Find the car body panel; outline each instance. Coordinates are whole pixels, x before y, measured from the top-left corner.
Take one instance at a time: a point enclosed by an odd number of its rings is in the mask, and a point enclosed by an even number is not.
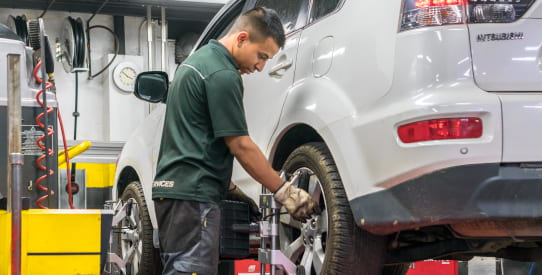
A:
[[[542,159],[542,146],[539,145],[542,140],[542,127],[540,127],[540,120],[542,117],[542,94],[538,93],[520,94],[498,94],[502,103],[503,121],[503,125],[506,125],[503,132],[503,153],[502,162],[540,162]]]

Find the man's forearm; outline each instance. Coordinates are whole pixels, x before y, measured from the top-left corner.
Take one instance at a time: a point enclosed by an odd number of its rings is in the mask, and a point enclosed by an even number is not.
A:
[[[246,136],[241,136],[237,137],[225,137],[226,143],[240,164],[248,173],[251,176],[257,181],[263,185],[269,190],[273,192],[277,190],[281,185],[283,181],[269,163],[259,148],[254,143],[250,137]]]

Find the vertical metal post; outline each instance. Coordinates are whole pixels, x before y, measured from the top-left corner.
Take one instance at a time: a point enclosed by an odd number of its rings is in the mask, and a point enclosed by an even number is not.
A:
[[[264,250],[266,249],[266,238],[261,236],[260,237],[260,248]],[[265,275],[266,264],[262,263],[260,263],[260,275]],[[264,217],[267,215],[266,210],[267,209],[261,206],[263,205],[260,205],[260,206],[263,218]],[[268,193],[267,192],[266,188],[262,185],[262,194]]]
[[[166,11],[165,7],[161,7],[161,42],[162,40],[161,49],[161,70],[165,72],[167,72],[167,60],[166,62],[167,41],[168,35],[167,30]]]
[[[23,156],[21,153],[21,85],[20,63],[21,55],[8,55],[8,98],[9,136],[8,143],[10,170],[10,184],[7,185],[10,190],[10,201],[8,209],[12,214],[11,232],[12,236],[11,243],[11,275],[17,275],[21,274],[21,213],[22,207],[21,196],[22,176]]]
[[[270,211],[272,211],[272,220],[271,224],[273,228],[272,231],[279,233],[278,232],[278,226],[280,214],[280,208],[274,208]],[[278,240],[279,238],[278,233],[277,235],[273,235],[271,238],[271,251],[275,251],[279,249]],[[277,265],[273,264],[269,267],[271,268],[270,272],[271,275],[275,275],[276,273],[276,266]],[[271,261],[272,263],[276,263],[276,259],[274,259],[274,253],[271,253]]]
[[[11,262],[11,275],[17,275],[21,274],[21,231],[22,221],[21,212],[22,208],[21,189],[23,175],[22,171],[24,156],[20,153],[10,153],[9,160],[10,163],[12,176],[11,175],[12,195],[11,207],[12,213],[12,223],[11,228],[12,234],[11,253],[12,257]]]
[[[149,71],[153,71],[153,46],[152,48],[153,40],[153,31],[152,24],[151,5],[147,6],[147,30],[148,50],[148,69]]]

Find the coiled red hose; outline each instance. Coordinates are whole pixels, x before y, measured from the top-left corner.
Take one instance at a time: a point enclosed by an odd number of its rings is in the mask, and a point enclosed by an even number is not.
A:
[[[39,177],[36,181],[36,186],[41,190],[47,192],[47,194],[39,198],[36,202],[36,206],[42,209],[46,209],[48,208],[41,203],[51,195],[54,195],[54,191],[50,190],[42,185],[41,182],[50,176],[54,175],[54,172],[51,168],[47,173],[47,168],[42,163],[46,156],[45,154],[36,160],[36,166],[41,170],[45,172],[45,174]],[[63,123],[59,108],[57,106],[57,114],[61,130],[66,160],[68,188],[68,199],[71,210],[76,208],[73,203],[72,187],[70,173],[70,164],[67,145]],[[40,120],[45,116],[45,111],[36,116],[36,124],[45,131],[48,133],[38,138],[36,142],[38,147],[45,151],[46,149],[43,140],[47,137],[54,135],[54,130],[50,128],[46,131],[45,126]],[[43,80],[37,75],[39,70],[42,65],[42,61],[39,61],[33,71],[33,75],[37,82],[41,84]],[[43,101],[40,99],[45,90],[40,90],[36,95],[36,100],[40,106],[43,106]],[[54,108],[50,106],[47,106],[46,113],[49,114],[53,112]],[[52,82],[46,82],[46,91],[52,87]],[[54,156],[54,149],[48,149],[48,156]]]

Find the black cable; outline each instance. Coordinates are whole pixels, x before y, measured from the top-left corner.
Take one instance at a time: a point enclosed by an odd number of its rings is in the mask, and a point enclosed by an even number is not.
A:
[[[101,70],[97,73],[88,77],[91,79],[99,75],[104,72],[107,68],[111,66],[112,62],[113,63],[117,56],[118,55],[120,42],[118,37],[115,33],[114,31],[107,27],[102,25],[96,25],[88,27],[88,31],[89,30],[96,28],[100,28],[104,29],[108,31],[112,34],[115,39],[115,53],[113,57],[109,63]],[[89,40],[90,42],[90,38],[89,36]]]
[[[77,139],[77,129],[79,113],[78,110],[78,93],[79,95],[78,86],[79,86],[78,79],[78,73],[79,72],[75,71],[75,102],[74,111],[72,114],[74,118],[74,133],[73,140],[76,141]],[[71,180],[72,184],[78,185],[77,184],[75,180],[76,172],[76,163],[72,161],[71,166],[71,175],[66,175],[71,177]]]
[[[45,57],[45,61],[46,73],[49,74],[53,74],[54,72],[54,59],[49,40],[47,35],[44,35],[44,43]]]
[[[25,16],[23,15],[24,16],[20,16],[19,23],[21,25],[21,29],[22,31],[21,36],[23,40],[26,45],[29,45],[29,37],[27,25],[27,21]]]
[[[9,17],[13,22],[15,29],[16,34],[18,35],[25,44],[25,45],[29,45],[29,37],[27,25],[27,21],[25,16],[17,16],[15,17],[11,15]]]
[[[76,70],[75,75],[75,106],[73,114],[72,114],[74,118],[74,138],[73,136],[74,141],[77,140],[77,120],[80,114],[79,115],[78,108],[78,84],[78,73]]]
[[[273,214],[271,214],[267,215],[262,218],[262,220],[266,220],[267,218],[272,217],[277,215],[279,216],[283,214],[290,214],[287,212],[280,212],[276,214],[271,213]]]
[[[88,79],[90,80],[93,78],[92,73],[91,51],[90,29],[91,29],[90,23],[95,16],[97,14],[102,10],[109,1],[110,0],[105,0],[102,4],[92,15],[86,22],[87,29],[86,30],[87,37],[88,39],[87,48],[89,56],[88,69]],[[98,75],[102,72],[99,72],[99,73],[95,75]],[[109,65],[105,67],[105,68],[109,67]]]
[[[18,16],[14,19],[15,24],[16,32],[18,36],[22,39],[22,31],[20,23],[20,18],[22,17]]]
[[[46,13],[52,6],[55,2],[57,0],[52,0],[48,5],[44,11],[42,12],[40,16],[38,16],[38,18],[42,18]]]

